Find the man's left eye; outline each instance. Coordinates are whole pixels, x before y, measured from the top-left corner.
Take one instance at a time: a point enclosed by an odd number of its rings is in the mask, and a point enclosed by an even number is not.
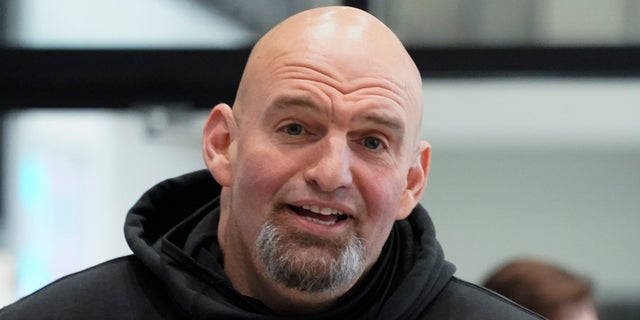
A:
[[[366,148],[374,150],[378,149],[380,147],[381,143],[380,139],[373,137],[367,137],[363,139],[363,144]]]
[[[296,123],[292,123],[284,127],[284,132],[290,135],[301,135],[304,131],[304,130],[301,125]]]

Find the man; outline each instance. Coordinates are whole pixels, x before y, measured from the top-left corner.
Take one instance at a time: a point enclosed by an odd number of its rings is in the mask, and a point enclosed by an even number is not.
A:
[[[375,17],[354,8],[330,7],[310,10],[291,17],[272,29],[256,44],[248,60],[233,107],[221,104],[212,109],[203,131],[203,155],[208,171],[198,172],[163,182],[147,192],[129,213],[124,230],[134,255],[107,262],[56,282],[0,312],[0,318],[171,319],[540,319],[534,314],[483,289],[452,277],[455,267],[445,261],[427,213],[418,203],[427,178],[431,146],[419,139],[422,106],[421,79],[416,67],[397,37]]]

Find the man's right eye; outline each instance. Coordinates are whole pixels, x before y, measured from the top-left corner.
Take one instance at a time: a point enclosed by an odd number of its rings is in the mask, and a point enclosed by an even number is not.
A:
[[[290,135],[299,135],[303,134],[304,130],[302,126],[300,124],[294,123],[293,123],[286,125],[283,130],[285,131],[284,132]]]

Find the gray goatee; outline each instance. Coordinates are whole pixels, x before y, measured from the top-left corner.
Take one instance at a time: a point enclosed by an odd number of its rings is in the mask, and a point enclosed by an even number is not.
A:
[[[329,292],[351,283],[360,275],[363,269],[364,246],[361,239],[355,236],[342,242],[323,239],[300,231],[294,228],[278,226],[273,220],[268,220],[263,226],[256,240],[257,256],[264,265],[269,276],[276,281],[287,287],[308,293],[314,293]],[[320,249],[322,253],[318,254],[316,249]],[[311,252],[305,252],[309,248]]]

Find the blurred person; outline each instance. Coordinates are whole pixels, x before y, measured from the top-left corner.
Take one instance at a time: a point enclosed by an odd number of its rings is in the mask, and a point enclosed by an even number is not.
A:
[[[546,317],[550,320],[598,320],[598,315],[592,297],[592,288],[590,282],[586,279],[573,274],[567,270],[555,265],[535,259],[516,259],[500,267],[484,281],[484,286]]]
[[[256,43],[247,62],[232,108],[222,102],[211,110],[203,131],[203,157],[207,169],[164,181],[145,193],[129,212],[125,224],[125,235],[134,255],[118,258],[63,278],[0,311],[0,319],[424,319],[542,319],[534,313],[511,302],[490,291],[454,277],[455,267],[445,260],[427,211],[418,203],[427,180],[431,147],[426,141],[420,141],[422,105],[422,82],[418,69],[396,36],[383,23],[364,11],[347,7],[324,7],[299,13],[278,24]]]

